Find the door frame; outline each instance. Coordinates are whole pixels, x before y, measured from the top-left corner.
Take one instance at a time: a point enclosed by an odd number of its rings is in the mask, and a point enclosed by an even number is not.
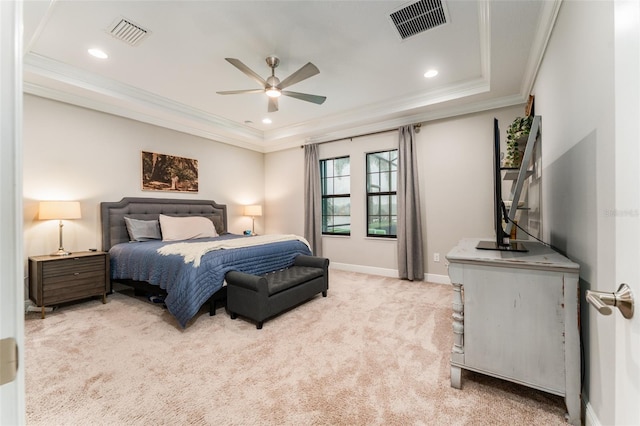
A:
[[[610,284],[614,291],[623,282],[630,286],[637,302],[640,295],[640,216],[640,120],[640,83],[638,79],[640,72],[640,3],[636,0],[616,0],[614,4],[615,110],[615,223],[616,230],[615,247],[615,282]],[[613,366],[615,397],[615,424],[640,424],[640,408],[637,403],[640,398],[640,389],[636,381],[640,376],[640,312],[636,305],[634,317],[627,320],[615,309],[611,318],[600,318],[605,321],[610,320],[615,321],[615,362]]]
[[[23,114],[22,97],[22,44],[23,4],[22,0],[0,2],[0,188],[0,235],[0,271],[0,338],[15,338],[18,346],[18,370],[15,380],[0,386],[0,424],[25,424],[24,327],[23,233],[22,194],[22,121]]]

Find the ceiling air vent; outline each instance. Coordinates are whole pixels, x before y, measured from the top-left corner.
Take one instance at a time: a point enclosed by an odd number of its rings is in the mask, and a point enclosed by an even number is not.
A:
[[[447,13],[442,0],[421,0],[398,10],[390,15],[391,20],[399,33],[400,36],[403,40],[407,38],[433,28],[447,23]]]
[[[123,18],[117,18],[109,28],[108,32],[115,38],[125,42],[132,46],[138,46],[151,32],[134,23],[130,20]]]

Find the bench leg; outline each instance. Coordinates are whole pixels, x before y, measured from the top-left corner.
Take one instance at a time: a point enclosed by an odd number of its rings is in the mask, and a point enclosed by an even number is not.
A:
[[[232,312],[230,312],[230,316],[232,320],[233,319],[235,320],[237,318],[237,314]]]
[[[322,294],[323,297],[327,297],[327,291],[323,291]]]
[[[263,322],[261,321],[257,323],[256,326],[257,329],[262,329],[263,325]]]

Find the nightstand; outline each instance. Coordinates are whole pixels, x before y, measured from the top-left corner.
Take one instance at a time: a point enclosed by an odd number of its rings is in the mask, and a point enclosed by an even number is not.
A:
[[[42,307],[42,318],[45,319],[45,306],[58,304],[96,296],[102,296],[102,301],[106,304],[106,295],[109,290],[110,278],[110,265],[108,253],[99,251],[95,252],[90,251],[86,252],[76,252],[66,256],[49,255],[29,257],[29,288],[30,298],[37,306]]]

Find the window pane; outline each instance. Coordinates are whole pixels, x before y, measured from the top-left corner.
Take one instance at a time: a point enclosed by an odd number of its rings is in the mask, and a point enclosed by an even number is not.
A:
[[[393,172],[392,174],[391,172],[391,186],[390,191],[395,192],[397,192],[397,172]]]
[[[331,198],[323,198],[322,203],[322,212],[323,216],[332,215],[333,213],[333,199]]]
[[[335,194],[334,189],[334,178],[330,177],[326,179],[325,180],[325,186],[323,195],[333,195]]]
[[[390,170],[395,171],[397,171],[398,167],[398,150],[394,150],[389,152],[390,165]]]
[[[390,177],[391,173],[390,172],[386,172],[381,174],[380,179],[380,192],[389,192],[390,190]]]
[[[386,171],[390,170],[390,166],[388,152],[384,152],[379,154],[380,162],[380,166],[379,166],[381,171]]]
[[[386,215],[390,214],[389,196],[381,196],[380,199],[380,214],[382,215]]]
[[[377,173],[379,170],[378,162],[377,158],[375,154],[367,154],[367,171],[370,173]]]
[[[380,176],[377,172],[373,174],[368,174],[368,179],[367,192],[379,192],[380,190]]]
[[[334,209],[333,214],[336,215],[343,215],[347,216],[350,215],[350,198],[335,198],[334,201]]]
[[[337,176],[348,176],[350,173],[350,161],[349,157],[344,157],[346,158],[339,158],[334,160],[335,162],[335,171],[334,175]]]
[[[350,178],[351,177],[348,176],[344,177],[336,177],[334,181],[334,194],[349,194],[350,192]]]
[[[330,176],[334,176],[334,160],[330,159],[328,160],[324,160],[325,166],[325,176],[329,177]]]
[[[368,211],[370,216],[377,215],[381,214],[380,213],[379,196],[369,196],[368,199],[368,206],[369,210]]]
[[[397,196],[395,195],[391,195],[391,214],[393,215],[397,215]]]

